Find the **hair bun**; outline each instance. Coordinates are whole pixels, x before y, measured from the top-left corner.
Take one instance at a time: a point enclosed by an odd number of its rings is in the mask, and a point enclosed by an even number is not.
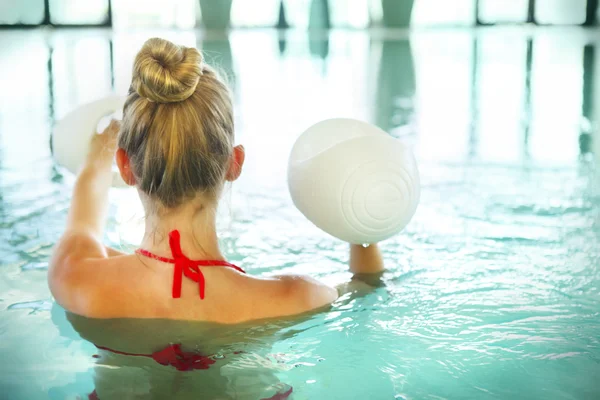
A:
[[[139,95],[157,103],[170,103],[183,101],[193,94],[202,74],[202,54],[196,49],[176,45],[169,41],[157,37],[147,40],[135,58],[133,69],[132,87]]]

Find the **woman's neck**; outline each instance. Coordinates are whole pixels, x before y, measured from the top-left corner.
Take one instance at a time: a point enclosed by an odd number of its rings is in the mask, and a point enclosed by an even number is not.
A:
[[[140,247],[160,256],[171,257],[168,234],[174,230],[178,230],[181,237],[181,247],[184,254],[191,259],[225,260],[219,248],[216,230],[216,206],[208,202],[190,201],[174,209],[166,211],[150,212],[149,207],[145,206],[146,211],[145,230],[144,236]]]

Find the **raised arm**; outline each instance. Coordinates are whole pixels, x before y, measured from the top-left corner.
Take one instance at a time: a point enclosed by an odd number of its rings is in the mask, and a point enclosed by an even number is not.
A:
[[[106,220],[108,204],[108,194],[112,180],[112,164],[116,150],[116,138],[120,127],[118,122],[112,121],[106,130],[101,134],[94,135],[86,161],[75,183],[71,204],[68,215],[65,233],[74,232],[84,233],[94,237],[98,240],[102,240]]]
[[[57,243],[49,264],[48,281],[51,291],[57,302],[67,309],[75,310],[86,309],[81,305],[81,300],[88,288],[90,271],[96,271],[96,262],[100,259],[118,255],[119,253],[104,246],[102,242],[108,207],[108,193],[112,180],[112,162],[116,148],[116,139],[119,129],[119,124],[113,121],[103,133],[94,135],[87,158],[76,180],[64,233]]]
[[[104,247],[102,242],[108,207],[108,194],[112,180],[112,163],[116,149],[116,139],[119,129],[119,122],[113,121],[103,133],[94,135],[87,158],[76,180],[64,232],[62,236],[57,243],[50,265],[50,274],[57,272],[57,268],[66,268],[68,258],[75,263],[77,259],[90,258],[101,258],[121,254],[117,251]]]

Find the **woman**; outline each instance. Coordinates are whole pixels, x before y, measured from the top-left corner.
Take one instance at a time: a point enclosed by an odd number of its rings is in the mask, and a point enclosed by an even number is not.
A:
[[[241,268],[226,262],[218,244],[215,217],[219,197],[225,182],[236,180],[241,174],[245,156],[243,146],[234,146],[233,112],[229,90],[212,68],[203,63],[201,54],[195,49],[178,46],[165,40],[155,38],[147,41],[135,58],[131,86],[123,111],[122,126],[113,121],[103,134],[95,135],[87,160],[76,181],[65,231],[54,251],[49,270],[49,284],[56,301],[69,312],[85,317],[98,319],[123,318],[166,320],[202,321],[209,323],[234,324],[262,319],[297,315],[332,303],[338,296],[338,290],[305,276],[291,275],[262,278],[246,274]],[[146,214],[144,237],[136,254],[125,254],[102,245],[112,164],[115,155],[123,181],[137,189]],[[350,271],[356,274],[377,274],[384,269],[377,245],[366,247],[350,246]]]

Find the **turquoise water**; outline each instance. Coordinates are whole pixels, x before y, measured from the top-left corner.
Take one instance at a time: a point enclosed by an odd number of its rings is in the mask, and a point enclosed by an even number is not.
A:
[[[78,334],[51,297],[46,284],[48,256],[62,229],[74,178],[53,164],[48,144],[52,123],[78,104],[128,86],[131,58],[148,35],[158,35],[201,48],[229,74],[235,90],[238,141],[246,146],[248,157],[243,177],[226,193],[219,219],[223,248],[229,259],[257,275],[294,272],[310,274],[333,284],[347,280],[347,246],[317,230],[292,206],[285,183],[286,160],[296,136],[315,121],[330,117],[354,117],[375,123],[412,145],[420,166],[423,187],[420,208],[405,232],[381,244],[388,270],[381,286],[362,297],[344,296],[331,309],[303,320],[279,325],[265,324],[243,332],[254,338],[247,357],[210,372],[223,375],[250,374],[255,369],[293,387],[295,399],[600,399],[600,195],[598,168],[600,145],[597,128],[600,106],[600,68],[597,30],[511,28],[480,30],[416,30],[408,41],[402,32],[334,31],[327,35],[291,31],[286,36],[272,31],[234,31],[227,37],[189,32],[26,31],[0,32],[0,308],[0,399],[83,399],[97,386],[104,359],[95,371],[97,349]],[[112,191],[107,241],[125,249],[133,248],[141,233],[142,211],[132,191]],[[108,369],[122,386],[144,391],[153,367],[139,367],[142,378],[130,379],[134,366]],[[198,338],[203,348],[218,347],[207,334]],[[200,388],[195,396],[188,394],[179,398],[212,398]],[[185,375],[182,386],[197,378],[201,375]],[[157,332],[150,325],[141,332]]]

